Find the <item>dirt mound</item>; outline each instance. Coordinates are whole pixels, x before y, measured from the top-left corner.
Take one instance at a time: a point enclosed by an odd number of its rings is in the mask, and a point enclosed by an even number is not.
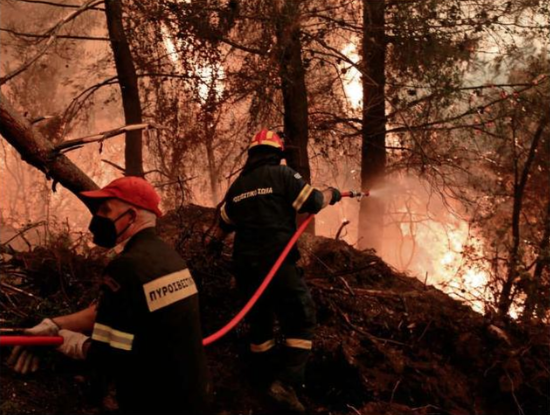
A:
[[[495,323],[434,288],[393,270],[372,252],[359,252],[344,242],[306,235],[301,240],[302,263],[317,306],[319,324],[305,389],[301,392],[310,413],[327,414],[546,414],[550,406],[550,372],[548,368],[550,337],[547,327],[521,325],[513,321]],[[245,301],[238,293],[231,274],[230,240],[221,260],[212,260],[203,248],[205,232],[213,223],[215,213],[210,209],[191,206],[166,216],[159,225],[159,231],[187,260],[200,286],[203,323],[205,336],[217,330],[235,314]],[[248,380],[246,322],[207,350],[216,391],[216,411],[222,414],[280,414]],[[53,353],[49,359],[54,364],[41,373],[23,378],[16,376],[4,367],[2,371],[2,413],[70,413],[66,405],[66,395],[84,390],[81,375],[87,371],[80,365],[71,365]],[[29,315],[49,315],[41,310],[51,311],[46,301],[20,297],[17,306]],[[103,262],[96,258],[88,267],[88,283],[71,285],[71,298],[80,289],[88,292],[92,275],[97,275]],[[59,266],[47,269],[54,279],[75,261],[74,255],[66,252]],[[53,255],[51,249],[15,256],[9,264],[35,254],[35,260]],[[3,306],[2,315],[7,324],[18,324],[10,309]],[[31,261],[16,269],[26,272],[36,263]],[[94,413],[83,402],[78,413]],[[34,289],[31,281],[22,287],[30,292]],[[48,298],[54,298],[62,290],[59,286]],[[82,300],[66,305],[77,308]],[[2,273],[3,283],[8,274]],[[5,366],[5,352],[1,359]]]
[[[339,402],[342,413],[350,403],[363,414],[394,413],[415,413],[486,414],[547,413],[549,406],[547,391],[550,385],[546,364],[549,353],[548,332],[545,327],[525,327],[509,322],[500,327],[434,288],[425,286],[420,281],[394,272],[376,256],[356,251],[345,243],[316,237],[310,248],[308,275],[319,308],[320,326],[318,332],[317,351],[311,366],[312,373],[321,372],[316,378],[325,381],[313,383],[317,402],[324,397],[333,405]],[[346,381],[345,386],[337,387],[330,380],[337,370]]]

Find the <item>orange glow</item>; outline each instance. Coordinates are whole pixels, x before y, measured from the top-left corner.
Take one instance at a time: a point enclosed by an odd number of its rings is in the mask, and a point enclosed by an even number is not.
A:
[[[455,298],[468,302],[475,311],[484,312],[484,302],[493,299],[483,291],[489,279],[488,264],[482,261],[472,264],[466,263],[465,252],[466,247],[472,256],[479,257],[483,255],[483,243],[475,239],[469,230],[467,222],[462,220],[455,220],[445,225],[433,220],[427,222],[425,226],[418,227],[414,237],[417,244],[421,245],[431,242],[433,248],[429,250],[429,255],[414,262],[410,270],[421,275],[426,273],[425,265],[420,265],[429,261],[429,267],[433,270],[432,275],[428,274],[427,281]]]

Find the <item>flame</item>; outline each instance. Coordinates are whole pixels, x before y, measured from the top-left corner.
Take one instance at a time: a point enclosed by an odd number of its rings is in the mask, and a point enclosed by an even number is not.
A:
[[[349,103],[352,108],[355,109],[359,108],[362,104],[363,96],[363,90],[360,73],[356,68],[348,63],[343,63],[339,65],[341,69],[346,71],[343,75],[343,84],[344,92]],[[342,54],[346,56],[351,61],[355,63],[355,64],[359,62],[359,56],[356,51],[356,47],[354,43],[349,43],[345,48],[341,50]]]
[[[428,282],[455,298],[469,303],[473,309],[479,312],[483,312],[487,301],[492,301],[492,296],[484,290],[490,278],[488,262],[481,260],[473,262],[467,260],[467,257],[483,258],[484,243],[475,237],[466,220],[446,218],[447,222],[442,222],[435,220],[428,220],[415,227],[413,238],[417,247],[424,247],[428,249],[417,251],[413,256],[409,270],[419,275],[425,275]],[[406,223],[399,225],[403,228],[407,229],[410,225]]]

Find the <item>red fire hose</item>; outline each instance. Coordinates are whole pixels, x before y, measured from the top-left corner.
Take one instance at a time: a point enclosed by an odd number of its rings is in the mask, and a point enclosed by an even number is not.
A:
[[[63,342],[63,337],[59,336],[37,336],[11,335],[9,336],[0,336],[0,346],[17,346],[15,345],[24,346],[60,346]]]
[[[260,286],[242,309],[226,325],[216,332],[209,336],[203,339],[203,345],[209,345],[222,337],[230,331],[243,319],[265,291],[277,272],[290,251],[309,224],[315,215],[311,213],[304,221],[290,240],[276,261]],[[63,344],[63,338],[60,336],[0,336],[0,346],[12,346],[16,345],[27,346],[57,346]],[[363,193],[361,192],[350,191],[348,192],[342,192],[342,197],[356,197],[369,196],[368,192]]]
[[[300,226],[287,245],[275,263],[262,283],[254,294],[247,303],[233,319],[217,332],[203,339],[203,345],[209,345],[222,337],[236,326],[246,315],[255,304],[267,287],[273,278],[297,240],[305,230],[312,219],[315,216],[311,213]]]

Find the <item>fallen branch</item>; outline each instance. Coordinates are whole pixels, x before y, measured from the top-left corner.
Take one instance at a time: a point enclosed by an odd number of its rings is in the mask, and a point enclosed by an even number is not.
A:
[[[338,277],[346,287],[352,296],[355,296],[355,293],[351,286],[348,283],[343,277]]]
[[[18,309],[17,305],[11,300],[10,296],[5,293],[2,293],[4,297],[8,300],[10,304],[6,303],[7,302],[0,301],[0,307],[4,308],[9,312],[18,316],[21,318],[25,318],[25,319],[29,317],[29,315],[25,313]]]
[[[393,403],[395,394],[402,380],[402,378],[400,378],[396,383],[392,391],[391,397],[390,400],[390,404]]]
[[[355,293],[358,294],[373,296],[378,297],[396,297],[394,296],[401,297],[414,297],[422,295],[416,291],[412,291],[398,292],[386,290],[383,291],[381,290],[365,289],[359,288],[354,288]]]
[[[358,409],[353,406],[349,404],[347,404],[345,405],[355,413],[358,415],[361,415],[361,413]]]
[[[351,329],[365,336],[370,339],[374,343],[385,342],[402,346],[408,346],[404,343],[393,340],[379,337],[373,335],[360,327],[351,322],[351,320],[348,315],[343,312],[340,308],[333,303],[333,306],[336,310],[341,316]]]
[[[0,282],[0,286],[7,289],[23,295],[25,295],[34,299],[41,300],[43,300],[41,298],[31,293],[29,293],[25,291],[6,283],[2,282]]]
[[[343,230],[350,222],[349,220],[345,219],[341,224],[336,234],[335,239],[338,240],[340,239],[341,234]]]
[[[345,283],[347,289],[338,289],[319,282],[326,280],[322,279],[312,279],[308,280],[308,284],[323,290],[336,291],[347,293],[352,293],[352,295],[363,295],[375,297],[389,298],[394,297],[414,297],[422,295],[422,294],[416,291],[412,291],[398,292],[386,290],[378,290],[358,288],[352,287]]]
[[[101,142],[105,140],[125,133],[131,131],[140,130],[153,127],[154,128],[161,128],[159,127],[155,127],[151,124],[147,123],[143,123],[141,124],[133,124],[102,132],[93,135],[66,141],[54,147],[54,152],[60,153],[70,151],[76,147],[80,147],[85,144],[96,142]]]

